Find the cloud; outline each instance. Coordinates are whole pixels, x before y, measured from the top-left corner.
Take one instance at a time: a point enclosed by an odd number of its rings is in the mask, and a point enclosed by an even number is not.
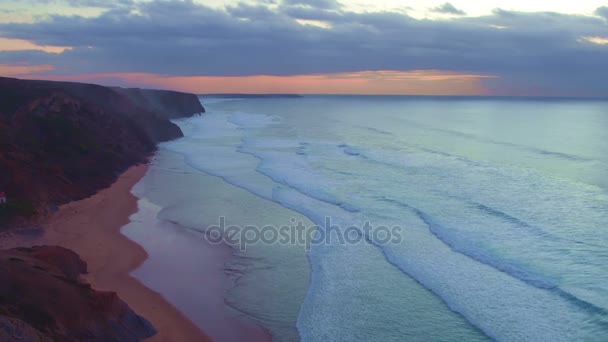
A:
[[[77,7],[99,7],[103,8],[110,7],[127,6],[131,6],[135,5],[135,0],[114,0],[110,1],[106,0],[28,0],[35,2],[37,1],[49,3],[66,3],[72,6]]]
[[[581,40],[579,41],[586,41],[595,44],[604,45],[608,45],[608,37],[599,37],[595,36],[597,37],[581,37]]]
[[[24,61],[32,65],[54,65],[53,75],[92,73],[147,73],[174,76],[232,76],[267,75],[283,76],[385,70],[450,70],[464,73],[500,76],[482,81],[497,94],[518,87],[531,87],[561,94],[608,95],[608,70],[605,66],[608,55],[608,46],[581,41],[581,37],[606,37],[606,22],[598,17],[549,13],[527,13],[499,10],[490,15],[479,17],[459,17],[448,20],[419,20],[402,13],[388,12],[358,13],[330,6],[318,6],[322,1],[311,2],[316,6],[302,6],[300,1],[292,0],[273,6],[242,4],[224,9],[216,9],[191,1],[136,1],[133,8],[113,8],[96,17],[56,16],[33,23],[0,23],[0,31],[6,37],[31,41],[41,46],[68,46],[73,48],[60,54],[50,54],[39,51],[0,51],[0,63],[7,64]],[[319,21],[328,24],[324,27],[301,24],[299,20]]]
[[[450,3],[448,2],[447,2],[442,5],[441,5],[430,10],[433,12],[445,14],[458,15],[466,15],[466,12],[457,8]]]
[[[324,9],[337,9],[342,6],[335,0],[283,0],[283,5],[296,5]]]
[[[254,6],[242,3],[239,3],[235,6],[228,6],[226,9],[229,14],[236,18],[240,18],[255,19],[259,20],[272,17],[275,15],[268,7],[262,6]]]
[[[49,53],[61,53],[72,48],[63,46],[41,46],[27,40],[11,39],[0,37],[0,51],[13,51],[36,50],[43,51]]]
[[[338,21],[342,18],[342,14],[336,11],[315,8],[311,8],[296,6],[282,6],[280,8],[283,14],[295,19],[311,20],[324,21]]]
[[[20,76],[35,73],[45,72],[47,71],[51,71],[55,68],[50,65],[38,65],[30,66],[32,65],[12,64],[0,64],[0,75],[11,77],[16,76]]]
[[[597,8],[594,13],[599,16],[605,18],[607,21],[608,19],[608,7],[604,6]]]
[[[135,6],[135,0],[114,0],[110,1],[106,0],[21,0],[22,2],[27,3],[31,5],[67,5],[78,8],[85,7],[110,8],[122,7],[129,6]]]
[[[106,73],[67,75],[46,75],[45,78],[60,81],[70,81],[137,87],[166,88],[202,94],[217,93],[281,93],[314,94],[324,93],[339,94],[396,94],[439,95],[474,95],[485,94],[486,90],[481,85],[481,80],[494,77],[486,75],[465,74],[435,70],[414,70],[412,71],[371,71],[351,73],[319,74],[310,75],[276,76],[261,75],[253,76],[170,76],[141,73]],[[14,74],[23,78],[36,79],[41,77],[36,72],[36,68],[28,69],[21,68],[20,71],[30,71],[27,75]],[[45,71],[44,67],[38,67],[39,71]],[[0,63],[0,73],[3,67]]]

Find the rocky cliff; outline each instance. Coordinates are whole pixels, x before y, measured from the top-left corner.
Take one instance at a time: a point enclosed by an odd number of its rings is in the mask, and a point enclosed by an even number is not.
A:
[[[133,103],[140,107],[145,108],[155,113],[157,117],[161,118],[170,119],[181,118],[185,116],[189,116],[196,113],[204,112],[200,102],[197,97],[191,94],[173,91],[135,88],[112,88],[116,91],[129,99]]]
[[[72,251],[59,247],[41,246],[30,248],[22,248],[0,251],[0,341],[101,341],[138,341],[156,334],[154,328],[143,318],[134,313],[115,293],[95,291],[87,284],[80,280],[80,275],[86,272],[87,265]]]
[[[100,189],[109,186],[121,172],[130,166],[143,162],[155,149],[156,143],[181,137],[182,133],[178,126],[170,122],[171,118],[188,117],[205,111],[195,95],[170,91],[103,87],[98,85],[62,82],[20,80],[9,78],[0,78],[0,192],[6,192],[10,201],[5,205],[0,205],[0,230],[24,217],[45,214],[60,204],[90,196]]]

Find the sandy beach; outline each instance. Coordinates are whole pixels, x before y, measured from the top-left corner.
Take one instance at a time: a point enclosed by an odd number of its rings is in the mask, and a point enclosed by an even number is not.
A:
[[[147,165],[140,165],[131,168],[120,176],[112,186],[99,192],[90,198],[69,203],[61,207],[59,211],[51,217],[43,236],[29,242],[35,244],[59,245],[74,250],[87,262],[89,273],[86,279],[98,290],[115,291],[131,308],[151,322],[159,333],[147,341],[211,341],[208,336],[158,293],[146,287],[129,274],[148,258],[144,249],[121,234],[120,228],[129,222],[129,217],[137,211],[137,198],[131,194],[130,189],[146,174]]]
[[[227,314],[224,293],[235,284],[224,274],[224,264],[233,258],[231,250],[224,246],[213,246],[201,241],[200,234],[180,229],[175,230],[156,218],[157,212],[148,213],[149,208],[132,193],[134,187],[149,171],[149,165],[133,166],[118,177],[116,182],[109,187],[86,199],[65,204],[55,213],[38,226],[6,232],[0,235],[0,249],[46,245],[58,245],[75,251],[88,264],[88,273],[84,278],[97,290],[116,292],[135,312],[149,321],[159,333],[146,341],[247,341],[270,341],[271,337],[268,331],[238,313]],[[201,176],[213,182],[204,186],[223,185],[222,181],[209,176]],[[182,260],[199,260],[193,268],[185,268]],[[205,205],[212,211],[217,209],[218,202],[210,201]],[[148,220],[141,222],[142,216]]]

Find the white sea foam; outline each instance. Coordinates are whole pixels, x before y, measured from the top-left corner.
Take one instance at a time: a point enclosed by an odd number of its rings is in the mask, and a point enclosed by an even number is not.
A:
[[[179,122],[186,135],[186,139],[166,144],[166,148],[183,154],[190,165],[220,177],[261,197],[274,201],[303,214],[321,225],[326,215],[344,227],[370,219],[376,220],[375,224],[400,225],[407,229],[404,241],[400,244],[377,247],[367,245],[362,247],[326,246],[314,247],[310,255],[313,271],[313,282],[300,316],[299,329],[305,340],[322,340],[331,333],[354,337],[353,331],[334,331],[331,325],[349,317],[337,304],[346,299],[333,287],[339,285],[346,295],[366,281],[353,271],[350,285],[338,277],[349,276],[335,270],[350,267],[347,260],[364,258],[366,252],[373,261],[375,253],[382,252],[389,262],[436,294],[451,308],[492,338],[505,341],[534,340],[568,341],[573,340],[601,341],[606,326],[607,290],[600,285],[608,282],[606,239],[584,225],[600,226],[608,221],[604,210],[608,202],[601,189],[548,176],[532,169],[492,163],[406,142],[394,141],[396,134],[382,134],[361,138],[359,130],[344,142],[332,142],[333,136],[298,136],[292,134],[295,128],[273,116],[236,112],[212,114]],[[348,136],[348,127],[340,127],[339,135]],[[370,320],[382,318],[370,315]]]

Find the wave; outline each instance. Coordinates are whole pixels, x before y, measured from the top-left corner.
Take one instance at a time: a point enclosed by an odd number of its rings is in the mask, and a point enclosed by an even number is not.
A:
[[[256,171],[268,177],[277,183],[295,190],[309,197],[338,207],[348,212],[354,213],[360,211],[361,209],[354,205],[339,199],[325,191],[320,189],[316,189],[309,186],[310,182],[302,181],[301,178],[309,179],[313,179],[315,175],[308,175],[308,177],[293,177],[285,176],[274,170],[284,170],[287,168],[279,167],[274,167],[267,164],[272,164],[273,159],[276,163],[276,159],[272,158],[265,156],[261,153],[256,153],[246,148],[245,146],[240,146],[237,150],[242,153],[250,155],[260,160],[260,164],[256,167]],[[293,181],[292,178],[296,178],[301,179],[298,181]],[[305,176],[301,174],[297,176]]]
[[[335,206],[347,212],[354,213],[359,212],[360,208],[348,202],[341,200],[321,189],[312,188],[307,186],[310,182],[301,179],[313,179],[315,175],[309,175],[302,173],[286,176],[274,170],[292,170],[294,165],[299,165],[297,161],[289,158],[286,153],[272,152],[280,158],[272,158],[270,153],[255,152],[252,147],[260,147],[264,148],[273,147],[290,147],[299,146],[303,148],[309,146],[309,142],[303,142],[296,144],[281,140],[266,141],[260,144],[257,140],[241,138],[241,143],[236,146],[235,152],[251,156],[259,161],[254,171],[267,177],[277,184],[289,187],[309,197]],[[197,154],[188,153],[181,148],[175,148],[180,145],[180,141],[162,145],[183,156],[187,165],[210,175],[219,177],[226,182],[243,189],[257,196],[272,201],[272,195],[259,190],[244,181],[221,172],[215,171],[213,167],[206,167],[196,160]],[[238,112],[231,115],[228,121],[240,127],[260,128],[277,122],[277,118],[266,115]],[[192,139],[196,141],[195,137],[188,137],[184,139]],[[300,170],[305,170],[304,166],[300,165]],[[192,148],[192,152],[200,150]],[[300,181],[293,181],[297,177]],[[280,162],[281,166],[275,165]]]
[[[444,133],[455,136],[476,141],[479,142],[511,147],[524,151],[542,155],[547,155],[556,157],[563,159],[573,161],[588,162],[597,161],[593,159],[581,156],[556,151],[552,151],[531,146],[495,140],[481,137],[472,134],[446,129],[436,128],[409,120],[404,120],[409,124],[432,131]]]
[[[342,148],[344,153],[351,156],[357,156],[361,155],[361,154],[360,150],[352,146],[345,144],[340,144],[342,145],[338,145],[338,147]]]
[[[340,144],[336,146],[342,149],[344,153],[351,156],[355,156],[376,164],[402,169],[408,165],[402,162],[404,154],[400,154],[397,162],[384,160],[365,150],[355,146],[347,144]],[[472,160],[462,156],[453,154],[420,146],[413,144],[405,144],[404,142],[403,146],[430,154],[445,158],[465,164],[469,166],[483,167],[487,167],[490,165],[484,163]]]
[[[597,314],[601,315],[603,319],[608,319],[608,310],[580,298],[562,289],[553,281],[542,276],[526,270],[512,262],[498,258],[479,250],[471,247],[467,240],[438,223],[429,215],[423,211],[406,203],[394,199],[386,198],[380,198],[379,200],[385,202],[390,203],[409,210],[418,216],[428,227],[432,234],[449,246],[453,250],[469,257],[481,263],[485,264],[524,282],[529,285],[542,289],[550,291],[592,314]]]
[[[587,302],[577,302],[557,291],[549,290],[546,295],[539,296],[532,291],[525,290],[516,283],[518,279],[505,272],[500,272],[512,280],[508,281],[492,274],[498,270],[490,266],[455,250],[434,234],[430,232],[439,242],[455,253],[459,254],[475,263],[486,267],[468,267],[458,270],[452,268],[456,264],[461,265],[461,261],[454,261],[460,259],[445,255],[441,259],[441,253],[430,258],[419,259],[411,257],[426,254],[425,250],[406,252],[403,256],[397,253],[398,245],[375,245],[370,238],[365,241],[379,249],[388,263],[398,268],[400,272],[414,280],[445,302],[447,306],[484,334],[495,340],[520,340],[524,336],[532,340],[538,340],[545,332],[535,324],[545,327],[554,327],[557,322],[567,318],[554,316],[547,312],[547,306],[573,304],[583,308],[584,313],[576,314],[569,323],[576,324],[585,319],[585,324],[578,327],[585,330],[589,326],[598,327],[605,323],[605,315]],[[292,190],[285,189],[275,193],[274,200],[286,207],[303,214],[315,222],[323,222],[324,209],[315,206],[310,199],[302,201],[301,194]],[[488,321],[520,314],[531,310],[531,325],[524,327],[515,323],[498,328]],[[318,290],[317,286],[318,279],[315,270],[316,263],[327,258],[325,254],[316,255],[312,258],[312,253],[328,252],[333,254],[338,246],[333,248],[313,249],[309,255],[313,269],[312,285],[309,289],[309,295]],[[564,341],[573,340],[558,329],[553,329],[552,334],[555,341]],[[402,247],[409,249],[420,242],[415,242]],[[478,299],[479,294],[474,290],[483,291],[483,295]],[[415,208],[399,201],[410,210]],[[548,290],[531,286],[538,291]],[[517,318],[520,324],[528,321]],[[304,329],[299,321],[299,330]],[[559,298],[567,300],[561,304]],[[486,268],[494,270],[489,274]],[[563,327],[566,331],[572,327]]]
[[[595,247],[602,248],[602,246],[581,241],[577,240],[564,238],[557,235],[551,233],[543,229],[529,224],[517,218],[498,210],[479,203],[471,202],[471,205],[480,210],[492,216],[497,217],[518,226],[525,228],[529,232],[533,234],[541,237],[550,239],[554,241],[566,242],[590,246]]]
[[[234,112],[229,118],[229,122],[234,124],[242,128],[260,128],[265,127],[269,125],[278,123],[280,121],[279,117],[262,114],[256,114],[241,112]]]
[[[590,313],[601,324],[606,317],[606,310],[560,288],[554,280],[539,275],[514,262],[509,262],[483,252],[464,237],[443,226],[426,213],[399,200],[384,198],[386,202],[405,208],[422,222],[420,226],[426,239],[433,240],[428,260],[424,250],[418,250],[421,254],[406,251],[390,250],[381,247],[387,261],[443,299],[448,306],[494,338],[504,337],[505,331],[523,329],[514,336],[537,335],[548,329],[549,335],[569,331],[578,325],[584,328]],[[287,145],[280,141],[257,141],[243,138],[234,151],[257,159],[257,164],[250,169],[260,177],[271,179],[274,184],[271,192],[264,191],[251,179],[244,179],[241,174],[227,174],[222,170],[206,167],[196,160],[190,160],[201,171],[221,177],[227,182],[260,197],[268,199],[301,213],[315,222],[322,222],[322,211],[317,208],[321,204],[331,207],[331,213],[352,220],[360,210],[367,215],[367,209],[363,204],[360,208],[340,198],[335,193],[331,178],[326,177],[327,170],[322,174],[315,174],[307,163],[318,157],[319,147],[332,146],[329,156],[349,160],[361,158],[372,162],[408,170],[408,163],[425,163],[419,172],[426,172],[427,165],[436,169],[437,159],[427,157],[418,159],[419,153],[413,158],[402,153],[400,158],[391,160],[348,144],[291,143]],[[525,228],[531,233],[552,238],[551,234],[514,216],[482,204],[471,202],[471,206],[488,215]],[[269,116],[252,116],[248,114],[241,114],[229,122],[242,128],[261,128],[277,123]],[[482,167],[487,166],[462,157],[428,149],[416,148],[424,152]],[[507,315],[517,315],[523,313],[530,314],[531,323],[545,323],[541,329],[529,325],[519,317],[502,318]],[[506,326],[496,327],[499,333],[493,333],[492,319],[505,321]],[[280,195],[287,190],[298,195],[296,200],[286,199]],[[582,309],[585,315],[564,304],[561,299]],[[200,153],[201,148],[197,147],[185,154],[190,155]],[[486,292],[478,299],[475,293],[476,288]],[[564,314],[564,318],[547,311],[553,309]],[[258,132],[240,131],[239,135],[254,135]],[[309,291],[315,291],[315,272]],[[479,279],[491,282],[478,285],[474,283]],[[505,294],[505,298],[494,300],[493,297]],[[565,319],[564,326],[559,326],[559,318]],[[417,241],[404,247],[414,248]],[[539,292],[552,294],[535,297]],[[526,310],[526,298],[531,308]],[[432,251],[436,246],[441,252]],[[504,284],[493,280],[505,280]],[[512,307],[509,300],[516,302]],[[352,198],[342,194],[347,200]],[[301,156],[311,154],[310,158]],[[476,272],[484,273],[478,277]]]
[[[363,126],[355,126],[357,127],[365,130],[384,135],[394,135],[391,132],[379,129],[373,127]]]

